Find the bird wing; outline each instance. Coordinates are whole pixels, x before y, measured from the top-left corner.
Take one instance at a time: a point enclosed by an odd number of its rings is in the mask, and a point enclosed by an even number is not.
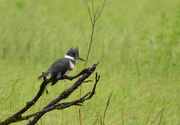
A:
[[[61,59],[59,59],[52,64],[48,70],[48,72],[51,72],[49,73],[55,74],[60,72],[62,76],[63,75],[64,75],[69,65],[69,60],[67,60],[63,58]]]

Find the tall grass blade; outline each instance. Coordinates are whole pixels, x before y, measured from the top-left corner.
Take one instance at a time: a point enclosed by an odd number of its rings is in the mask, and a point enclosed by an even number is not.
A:
[[[147,121],[146,124],[148,125],[150,117],[154,110],[157,104],[157,101],[149,113],[147,117]]]
[[[168,102],[166,104],[155,117],[152,121],[151,124],[153,124],[159,116],[159,115],[163,115],[164,111],[173,98],[176,93],[178,92],[179,88],[172,94],[172,95]],[[160,122],[162,120],[161,116],[160,118]]]
[[[162,111],[159,122],[159,125],[161,125],[162,120],[163,118],[163,114],[165,110],[165,107]]]
[[[93,124],[93,125],[97,125],[96,124],[100,115],[97,115]]]
[[[124,104],[123,102],[122,111],[122,125],[124,125]]]
[[[105,109],[103,115],[102,121],[103,125],[106,123],[104,122],[105,120],[107,110],[110,104],[111,96],[112,98],[113,91],[112,91],[108,98]]]

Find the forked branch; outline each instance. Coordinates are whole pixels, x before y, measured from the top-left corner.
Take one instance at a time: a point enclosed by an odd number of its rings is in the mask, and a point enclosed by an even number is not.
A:
[[[79,105],[85,101],[91,98],[95,93],[96,85],[99,80],[100,76],[96,74],[96,78],[94,86],[92,92],[91,92],[87,94],[83,97],[77,100],[69,102],[62,103],[58,103],[62,100],[65,99],[71,95],[87,78],[94,72],[98,63],[96,63],[90,68],[85,69],[83,70],[78,74],[74,76],[65,76],[62,78],[57,80],[60,80],[65,79],[72,80],[78,77],[79,76],[81,76],[73,85],[61,93],[57,98],[53,100],[46,106],[40,111],[31,114],[29,115],[23,116],[21,115],[25,112],[36,103],[41,96],[45,89],[47,84],[51,82],[51,78],[49,79],[44,78],[44,81],[43,81],[37,94],[31,101],[27,102],[25,107],[24,107],[19,111],[13,115],[2,122],[0,122],[0,125],[6,125],[12,123],[17,122],[28,119],[34,117],[34,119],[27,124],[29,125],[33,125],[46,113],[56,109],[64,109],[70,107],[70,106]]]
[[[96,25],[97,21],[102,13],[104,9],[104,8],[106,5],[106,0],[103,0],[103,2],[101,6],[102,7],[97,7],[97,9],[96,9],[94,4],[94,0],[91,0],[90,2],[87,0],[83,0],[85,6],[88,12],[91,23],[91,32],[89,44],[88,50],[86,58],[85,67],[86,67],[89,57],[92,46],[92,43],[94,38],[95,32],[98,30],[95,30]],[[90,4],[91,1],[91,6]]]

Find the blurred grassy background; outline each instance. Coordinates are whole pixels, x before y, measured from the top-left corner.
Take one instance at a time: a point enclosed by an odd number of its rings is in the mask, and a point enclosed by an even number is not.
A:
[[[84,103],[82,108],[84,124],[101,124],[101,118],[105,109],[107,99],[113,90],[112,98],[106,116],[105,123],[108,125],[135,125],[150,124],[154,121],[152,124],[175,125],[180,125],[180,100],[179,96],[180,78],[180,4],[179,0],[167,0],[163,1],[159,0],[118,0],[109,1],[97,23],[97,28],[102,27],[96,33],[88,65],[101,61],[96,71],[102,76],[97,88],[97,93],[94,98]],[[57,59],[63,56],[69,48],[78,46],[80,50],[80,56],[84,58],[86,57],[91,29],[89,17],[82,0],[71,1],[53,0],[55,1],[44,0],[34,1],[16,0],[10,1],[4,0],[0,0],[0,80],[1,84],[0,93],[0,122],[17,111],[36,94],[41,83],[37,78],[45,70]],[[37,124],[48,125],[63,124],[74,125],[78,124],[78,107],[72,107],[62,111],[54,111],[44,116]],[[39,101],[28,113],[39,110],[62,91],[73,83],[69,81],[60,81],[55,87],[48,86],[49,94],[44,94]],[[84,63],[79,61],[75,70],[68,75],[74,75],[84,68]],[[83,84],[83,94],[89,92],[93,83]],[[78,98],[79,92],[78,90],[66,101]],[[97,6],[101,5],[101,0],[96,2]],[[15,124],[26,124],[26,121]],[[163,113],[159,112],[166,107]],[[83,37],[82,30],[86,36]],[[94,79],[93,75],[90,79]],[[166,103],[171,100],[169,104]]]

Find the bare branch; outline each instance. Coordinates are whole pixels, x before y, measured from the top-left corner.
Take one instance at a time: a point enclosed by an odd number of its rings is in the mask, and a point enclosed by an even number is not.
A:
[[[47,112],[51,111],[55,109],[60,109],[56,107],[51,107],[54,106],[60,106],[62,110],[63,109],[74,105],[80,105],[81,101],[76,100],[75,102],[61,103],[57,105],[57,103],[64,99],[65,99],[70,96],[72,92],[73,92],[89,77],[95,70],[98,63],[96,63],[90,68],[85,69],[83,70],[78,74],[74,76],[65,76],[62,78],[57,80],[59,80],[66,79],[71,80],[76,78],[82,75],[72,86],[61,93],[57,98],[52,101],[45,107],[40,111],[26,116],[22,116],[22,114],[28,110],[33,105],[34,105],[41,96],[46,87],[46,85],[52,81],[51,78],[49,79],[44,78],[44,81],[43,81],[37,94],[31,101],[27,102],[25,107],[24,107],[19,111],[13,115],[2,122],[0,122],[0,125],[6,125],[11,123],[20,121],[25,120],[30,118],[35,117],[29,124],[31,125],[36,123],[39,119],[40,118]],[[85,98],[90,94],[88,94],[86,95],[80,99],[85,101],[84,98]]]
[[[95,31],[96,22],[100,16],[102,12],[104,7],[106,4],[106,0],[104,0],[103,4],[99,13],[99,6],[95,11],[94,0],[91,0],[91,7],[92,7],[91,11],[87,0],[83,0],[84,2],[84,4],[86,8],[88,11],[91,23],[91,33],[90,38],[89,45],[87,53],[86,60],[84,67],[86,67],[86,65],[87,65],[90,54],[91,49],[92,47],[92,43],[94,39],[94,35],[97,30]],[[79,117],[80,125],[82,125],[81,109],[79,107]],[[82,85],[80,88],[80,94],[79,94],[81,98]]]
[[[104,0],[100,10],[99,11],[99,6],[95,11],[94,4],[94,0],[91,1],[92,11],[91,13],[91,11],[87,0],[83,0],[85,4],[85,5],[87,8],[90,18],[90,19],[92,26],[90,39],[89,44],[88,52],[87,53],[85,67],[86,67],[89,57],[90,53],[93,40],[95,32],[95,29],[96,23],[102,12],[106,4],[106,0]]]
[[[26,116],[24,116],[17,118],[15,122],[17,122],[29,119],[33,117],[37,116],[41,114],[44,114],[57,109],[58,110],[62,110],[69,107],[74,106],[82,106],[82,103],[87,100],[91,99],[95,93],[95,92],[97,81],[96,81],[93,88],[92,92],[90,92],[84,95],[84,96],[77,100],[69,102],[59,103],[54,105],[47,108],[42,109],[42,110],[31,114]]]
[[[56,104],[62,100],[66,98],[75,90],[82,84],[85,80],[86,79],[95,71],[96,67],[98,64],[97,62],[96,64],[95,64],[90,68],[88,68],[87,72],[75,82],[72,86],[61,93],[57,98],[52,101],[46,106],[42,109],[44,109],[48,108]],[[45,114],[43,113],[37,116],[31,121],[27,124],[29,125],[33,125]]]

